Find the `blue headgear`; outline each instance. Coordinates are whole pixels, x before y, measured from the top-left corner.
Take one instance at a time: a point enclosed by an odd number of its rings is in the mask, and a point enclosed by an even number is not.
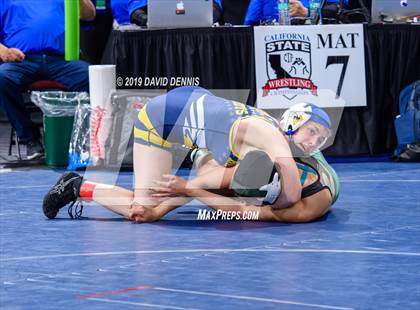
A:
[[[331,122],[330,118],[326,112],[322,109],[315,105],[310,103],[299,103],[294,105],[285,111],[282,116],[280,120],[280,127],[286,135],[290,136],[296,133],[297,129],[298,129],[308,121],[312,121],[318,123],[322,125],[327,129],[331,129]]]

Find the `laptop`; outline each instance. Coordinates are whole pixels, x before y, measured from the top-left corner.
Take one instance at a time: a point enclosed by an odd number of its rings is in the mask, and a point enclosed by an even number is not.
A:
[[[148,0],[148,28],[175,28],[198,27],[211,27],[213,23],[213,0]]]
[[[420,0],[382,0],[372,0],[372,22],[376,23],[384,21],[387,22],[406,22],[407,18],[420,15]]]

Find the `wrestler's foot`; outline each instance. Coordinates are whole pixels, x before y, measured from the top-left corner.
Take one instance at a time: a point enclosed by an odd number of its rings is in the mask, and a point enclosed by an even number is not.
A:
[[[83,177],[75,173],[71,172],[65,172],[60,178],[57,182],[49,191],[44,197],[43,202],[43,209],[44,215],[50,219],[55,218],[60,209],[72,201],[73,203],[71,206],[76,202],[79,195],[80,189],[83,179]],[[73,216],[69,211],[69,215],[73,218]]]

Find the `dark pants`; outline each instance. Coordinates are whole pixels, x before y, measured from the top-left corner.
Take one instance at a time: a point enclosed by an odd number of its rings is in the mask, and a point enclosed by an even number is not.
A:
[[[20,62],[0,63],[0,106],[4,111],[13,127],[14,127],[19,138],[23,143],[39,137],[39,132],[31,121],[30,116],[25,109],[22,92],[25,88],[35,81],[44,79],[56,81],[64,85],[67,91],[88,91],[89,87],[88,68],[88,63],[81,61],[64,61],[63,56],[55,56],[43,54],[27,54],[25,60]]]

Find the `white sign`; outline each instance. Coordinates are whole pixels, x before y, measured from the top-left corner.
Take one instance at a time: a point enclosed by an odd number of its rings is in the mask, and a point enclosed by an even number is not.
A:
[[[268,26],[254,27],[255,52],[257,99],[257,106],[264,109],[279,108],[286,108],[298,102],[310,102],[322,107],[366,106],[366,91],[363,24],[352,24],[350,25],[324,25],[302,26]]]

